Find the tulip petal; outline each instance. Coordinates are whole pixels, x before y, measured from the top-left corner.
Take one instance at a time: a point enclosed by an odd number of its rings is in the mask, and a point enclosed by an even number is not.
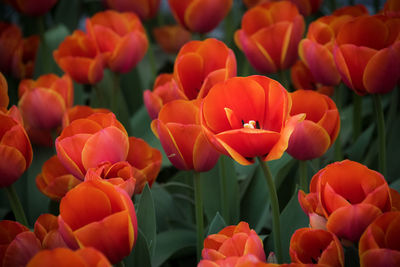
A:
[[[29,231],[25,231],[17,235],[14,239],[9,245],[4,256],[3,263],[2,261],[3,266],[25,266],[33,256],[41,250],[41,246],[40,241],[36,238],[35,234]]]
[[[395,266],[399,266],[400,264],[400,252],[388,249],[381,248],[383,249],[372,249],[365,252],[364,254],[360,255],[360,262],[361,266],[366,267],[380,267]]]
[[[23,156],[20,151],[13,147],[8,146],[0,144],[0,153],[2,160],[0,160],[0,172],[2,176],[0,180],[0,187],[4,187],[9,186],[12,184],[22,175],[26,168],[27,164]]]
[[[203,60],[199,54],[195,53],[188,53],[176,58],[174,70],[175,78],[181,85],[181,87],[189,100],[195,99],[202,86],[204,79],[204,64]]]
[[[194,144],[193,149],[193,162],[194,170],[198,172],[208,171],[209,170],[213,168],[217,162],[219,158],[219,152],[213,148],[207,139],[205,135],[201,132],[200,132]]]

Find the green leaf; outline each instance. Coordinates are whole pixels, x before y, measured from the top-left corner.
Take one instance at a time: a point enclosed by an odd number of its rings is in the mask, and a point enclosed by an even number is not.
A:
[[[354,144],[349,147],[347,151],[349,159],[355,161],[362,163],[363,163],[363,159],[367,150],[367,149],[371,144],[371,139],[373,135],[375,124],[372,124],[371,126],[360,135]]]
[[[165,188],[160,186],[156,181],[151,188],[156,213],[157,231],[165,231],[170,229],[172,220],[176,220],[183,219],[181,212],[177,207],[172,196]]]
[[[154,267],[157,267],[164,263],[166,260],[176,253],[184,249],[189,248],[193,249],[193,254],[195,254],[194,250],[196,246],[196,233],[197,232],[183,229],[175,229],[177,230],[172,230],[161,233],[157,235],[157,242],[155,255],[152,262]]]
[[[150,255],[154,255],[155,246],[156,242],[156,221],[154,203],[150,189],[147,183],[141,194],[140,199],[137,206],[137,213],[138,227],[143,234],[147,242],[149,250]]]
[[[221,215],[217,212],[214,218],[211,222],[208,229],[207,236],[212,235],[210,234],[215,234],[217,233],[225,227],[227,226],[224,220]]]
[[[145,267],[152,267],[150,253],[147,243],[146,238],[143,233],[139,228],[138,230],[138,235],[137,240],[132,252],[128,257],[124,259],[126,266]]]

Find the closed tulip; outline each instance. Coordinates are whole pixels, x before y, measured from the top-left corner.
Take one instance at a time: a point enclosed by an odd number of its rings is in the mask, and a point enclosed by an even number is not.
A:
[[[1,220],[0,223],[0,265],[1,267],[5,267],[4,262],[6,259],[12,257],[8,255],[12,255],[8,252],[8,249],[10,245],[19,233],[29,232],[29,229],[25,226],[17,222],[8,220]]]
[[[276,159],[280,158],[288,146],[289,139],[296,125],[305,116],[301,114],[291,117],[289,114],[291,106],[291,100],[287,92],[278,82],[264,76],[255,76],[245,77],[236,77],[215,85],[204,99],[201,110],[201,122],[208,138],[220,152],[230,156],[240,164],[247,165],[254,162],[254,157],[260,157],[264,161]]]
[[[13,56],[12,64],[11,69],[13,76],[19,79],[24,79],[33,77],[35,63],[36,61],[36,57],[40,43],[40,39],[38,35],[34,35],[23,39],[19,44]]]
[[[308,160],[320,157],[330,148],[337,138],[340,128],[340,118],[338,110],[333,100],[327,96],[311,90],[298,90],[290,94],[292,101],[292,107],[290,113],[291,116],[302,113],[306,114],[305,120],[299,123],[294,130],[289,140],[289,143],[287,151],[293,157],[300,160]]]
[[[34,0],[5,0],[5,2],[11,5],[19,12],[25,15],[32,16],[40,16],[45,14],[59,1],[57,0],[38,0],[40,1]]]
[[[180,25],[176,24],[177,25],[168,25],[157,27],[153,29],[153,35],[157,43],[161,48],[164,52],[173,54],[177,53],[182,46],[191,40],[191,34]]]
[[[103,108],[93,108],[89,106],[81,105],[75,105],[72,107],[67,109],[63,116],[62,123],[62,129],[63,129],[68,126],[71,122],[77,119],[79,119],[86,118],[95,113],[111,113],[111,111],[107,109]]]
[[[305,29],[304,19],[295,5],[287,1],[281,1],[261,4],[250,9],[243,15],[241,28],[235,32],[235,41],[238,47],[242,50],[252,66],[260,73],[274,73],[289,68],[294,64],[298,57],[297,48]]]
[[[231,8],[232,4],[232,0],[206,0],[208,1],[200,0],[169,0],[169,5],[174,17],[176,21],[191,32],[206,33],[216,28],[228,13]]]
[[[102,53],[107,63],[107,65],[113,72],[125,73],[131,70],[144,56],[148,47],[148,41],[143,27],[140,20],[137,15],[131,12],[120,13],[112,10],[107,10],[105,11],[96,13],[94,16],[87,20],[86,25],[88,34],[97,42],[100,53]]]
[[[34,233],[38,240],[40,241],[42,249],[52,249],[60,247],[67,247],[58,230],[59,226],[58,225],[58,217],[52,214],[44,213],[39,216],[36,221],[34,225]]]
[[[137,223],[135,210],[132,202],[130,198],[124,190],[117,187],[108,182],[100,180],[90,180],[80,184],[68,192],[64,198],[60,201],[59,230],[65,242],[70,248],[75,249],[85,247],[94,247],[105,255],[111,263],[115,264],[130,254],[137,238]]]
[[[114,9],[121,12],[133,12],[137,14],[142,20],[146,20],[151,18],[155,16],[156,15],[160,5],[160,0],[104,0],[104,1],[109,8]]]

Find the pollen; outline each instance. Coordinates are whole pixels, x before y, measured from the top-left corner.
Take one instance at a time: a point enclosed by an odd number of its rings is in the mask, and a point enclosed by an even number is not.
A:
[[[244,123],[243,126],[245,128],[255,129],[256,127],[256,122],[254,120],[250,120],[248,123]]]

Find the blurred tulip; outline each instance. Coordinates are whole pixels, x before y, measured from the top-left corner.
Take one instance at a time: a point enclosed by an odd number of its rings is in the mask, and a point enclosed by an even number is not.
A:
[[[50,214],[46,213],[40,215],[37,219],[34,225],[34,234],[39,240],[41,244],[42,249],[52,249],[60,247],[67,247],[58,230],[58,220],[57,216]]]
[[[133,12],[137,14],[142,20],[146,20],[152,18],[156,15],[160,5],[160,0],[104,0],[105,3],[109,8],[114,9],[120,12]]]
[[[89,106],[81,105],[76,105],[72,107],[67,109],[67,110],[64,114],[62,120],[62,129],[63,129],[69,125],[74,120],[86,118],[95,113],[111,113],[111,111],[107,109],[103,108],[93,108]]]
[[[304,16],[308,16],[318,11],[322,3],[322,0],[288,0],[291,2],[296,5],[300,13]],[[243,0],[243,1],[247,8],[250,8],[263,3],[270,2],[276,2],[281,0]]]
[[[66,193],[80,183],[82,182],[73,175],[64,167],[60,161],[57,156],[53,156],[43,164],[42,168],[42,172],[37,175],[36,180],[36,185],[40,192],[52,199],[56,201],[60,201],[62,197],[64,197]]]
[[[24,120],[25,126],[32,142],[39,144],[47,145],[51,146],[53,144],[52,135],[52,131],[58,131],[61,125],[63,116],[67,108],[71,107],[73,103],[73,96],[74,94],[73,83],[71,79],[68,75],[65,75],[60,78],[53,74],[47,74],[39,77],[36,81],[27,79],[20,82],[18,90],[19,92],[19,100],[18,105]],[[44,137],[47,137],[48,143],[43,143]]]
[[[15,119],[12,114],[0,111],[0,183],[0,187],[4,187],[9,186],[19,179],[19,178],[29,167],[32,161],[32,146],[24,128],[20,121]],[[18,110],[15,108],[13,112],[15,112],[19,114]]]
[[[86,173],[87,169],[92,168],[103,162],[107,162],[114,163],[125,160],[128,152],[129,146],[128,136],[126,131],[122,124],[118,121],[113,113],[95,113],[86,118],[75,120],[65,128],[55,142],[58,158],[67,170],[77,178],[83,180]]]
[[[381,174],[368,168],[360,163],[348,160],[340,161],[328,165],[313,176],[310,186],[310,192],[307,196],[301,189],[299,192],[299,202],[305,213],[314,216],[310,218],[310,225],[315,224],[315,220],[326,221],[326,229],[341,238],[357,243],[361,235],[370,223],[381,214],[392,209],[391,193],[388,184]]]
[[[393,17],[395,17],[399,18],[400,16],[400,2],[396,0],[387,0],[385,3],[384,7],[383,12],[386,16]]]
[[[292,101],[292,107],[290,113],[291,116],[303,113],[307,114],[305,120],[297,124],[289,140],[289,144],[287,150],[288,154],[297,159],[302,160],[308,160],[320,157],[330,148],[335,141],[339,133],[340,127],[340,118],[338,110],[333,100],[327,96],[311,90],[298,90],[290,94]]]
[[[221,153],[231,156],[234,160],[243,165],[247,165],[254,162],[254,157],[261,157],[263,161],[267,161],[280,158],[286,149],[288,144],[289,138],[298,122],[305,116],[300,114],[293,117],[289,116],[291,105],[291,100],[287,92],[278,82],[264,76],[254,76],[246,77],[236,77],[215,85],[204,99],[201,110],[201,123],[209,139]]]
[[[69,74],[74,81],[84,84],[94,84],[103,79],[103,70],[105,62],[103,56],[100,52],[95,40],[80,30],[75,30],[72,35],[67,36],[59,46],[58,49],[53,52],[54,59],[59,66],[64,72]]]
[[[259,260],[265,262],[266,259],[262,241],[255,231],[249,228],[248,222],[241,222],[237,225],[228,226],[221,230],[219,233],[210,235],[204,240],[204,247],[202,251],[202,258],[206,260],[216,261],[233,257],[239,257],[250,254],[255,256]]]
[[[232,0],[169,0],[169,5],[175,19],[178,23],[187,29],[192,32],[205,33],[212,31],[221,22],[231,9],[232,4]]]
[[[121,13],[111,10],[106,10],[108,11],[99,12],[85,22],[88,34],[97,42],[100,52],[103,54],[108,66],[113,72],[124,73],[128,72],[137,65],[140,60],[144,57],[148,47],[148,42],[145,31],[140,20],[136,14],[129,12]]]
[[[294,64],[298,57],[297,48],[305,29],[305,25],[303,17],[299,12],[296,6],[290,2],[285,1],[260,4],[247,11],[242,18],[242,28],[236,31],[235,36],[235,41],[237,45],[244,53],[252,66],[260,73],[274,73],[289,68]]]
[[[106,255],[110,262],[114,264],[120,261],[130,254],[137,238],[137,222],[135,210],[131,200],[124,190],[114,186],[109,182],[98,180],[90,180],[80,184],[68,192],[60,202],[59,230],[66,244],[72,249],[76,249],[80,247],[94,247]]]
[[[29,232],[29,229],[23,225],[17,222],[13,221],[5,220],[1,220],[0,223],[0,266],[2,267],[6,267],[7,266],[3,264],[6,258],[9,258],[10,253],[8,252],[8,248],[9,246],[18,234],[25,232]]]
[[[177,84],[173,78],[173,75],[164,73],[157,76],[157,77],[154,83],[153,90],[145,90],[143,93],[143,101],[149,115],[152,120],[157,118],[160,111],[163,105],[174,100],[181,99],[187,99],[183,92],[179,89]]]
[[[164,52],[173,54],[177,53],[182,46],[191,40],[191,33],[186,30],[180,25],[168,25],[157,27],[153,29],[153,35],[157,43],[161,48]]]
[[[334,51],[334,56],[337,67],[344,83],[350,88],[360,95],[364,95],[368,93],[373,94],[377,93],[381,94],[390,92],[396,85],[399,81],[400,75],[400,41],[399,37],[400,31],[400,20],[381,16],[361,16],[353,19],[342,26],[337,36]]]
[[[289,251],[292,262],[306,264],[313,264],[317,263],[332,267],[344,267],[344,253],[343,248],[338,238],[333,234],[325,230],[306,228],[300,228],[295,231],[291,238]]]
[[[151,124],[151,128],[153,132],[160,140],[162,146],[170,162],[177,168],[183,170],[194,170],[198,172],[207,171],[214,167],[218,160],[219,154],[208,141],[202,130],[199,119],[199,112],[200,100],[194,100],[190,101],[184,100],[175,100],[164,105],[161,110],[157,119],[153,120]]]
[[[370,224],[361,237],[359,244],[360,267],[375,267],[398,266],[400,265],[400,234],[399,230],[400,220],[400,211],[395,212],[387,212],[383,214]]]
[[[3,72],[5,74],[10,74],[12,69],[13,56],[15,52],[19,46],[22,41],[22,33],[19,27],[13,24],[6,23],[4,22],[0,22],[0,59],[1,57],[0,64],[0,72]]]
[[[20,42],[13,56],[12,65],[11,67],[13,76],[19,79],[29,78],[33,77],[35,63],[38,50],[39,49],[40,39],[38,35],[34,35],[24,39]]]
[[[29,267],[50,267],[54,266],[61,267],[68,267],[72,266],[77,267],[96,266],[101,267],[112,267],[111,263],[107,259],[102,253],[95,249],[90,247],[86,247],[75,251],[65,248],[58,248],[51,250],[45,250],[41,251],[34,256],[29,262],[26,266]]]
[[[19,12],[25,15],[32,16],[40,16],[45,14],[56,4],[58,0],[5,0],[5,2],[11,5]]]
[[[212,86],[217,83],[225,80],[236,75],[236,59],[232,50],[227,47],[224,43],[216,39],[210,38],[203,41],[191,41],[184,45],[179,52],[176,58],[174,66],[174,77],[179,87],[184,93],[189,100],[205,97]]]
[[[7,108],[9,104],[8,88],[8,84],[7,81],[2,73],[0,71],[0,111],[7,112]]]
[[[369,15],[368,9],[367,9],[365,5],[360,4],[356,4],[356,5],[345,6],[337,9],[331,14],[334,16],[340,16],[347,15],[351,17],[356,17],[365,15]],[[338,27],[334,27],[335,29],[335,33],[337,33]]]

